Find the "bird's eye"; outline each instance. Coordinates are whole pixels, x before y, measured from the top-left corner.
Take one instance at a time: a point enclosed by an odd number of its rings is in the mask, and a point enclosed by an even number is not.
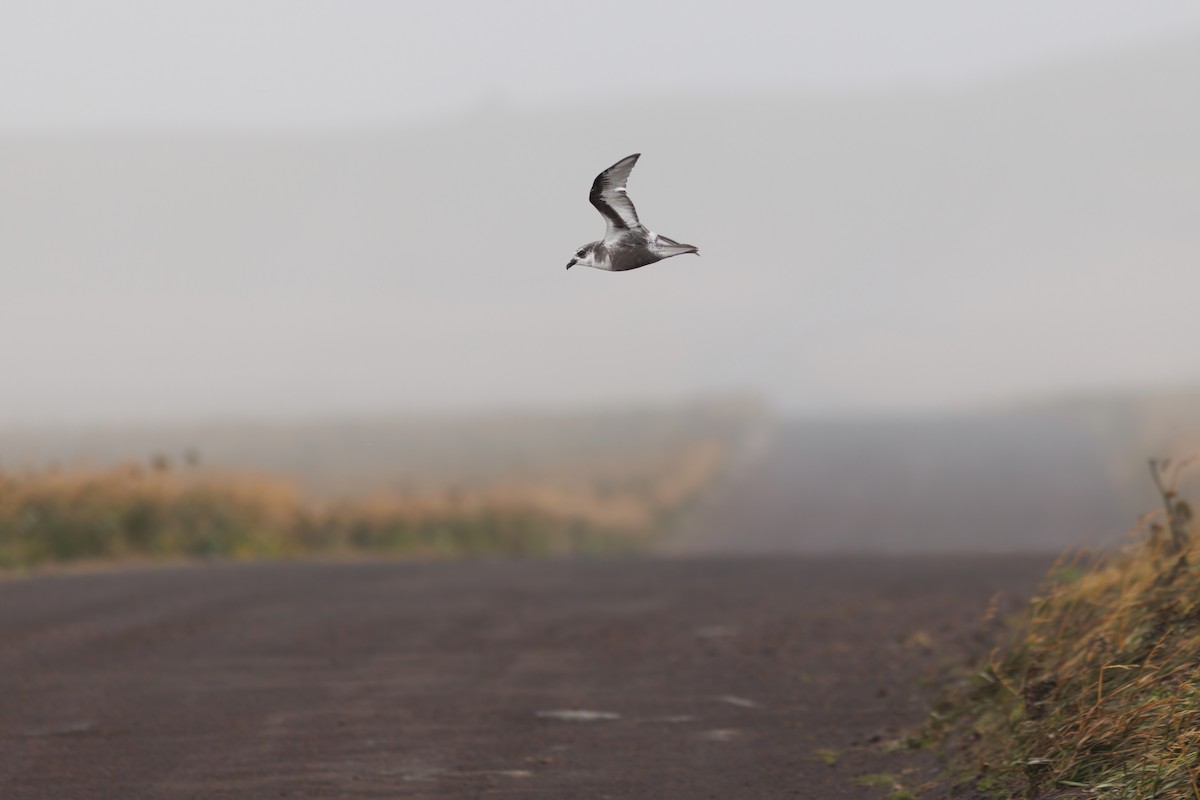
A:
[[[576,253],[577,258],[578,257],[583,257],[586,251],[582,249]]]

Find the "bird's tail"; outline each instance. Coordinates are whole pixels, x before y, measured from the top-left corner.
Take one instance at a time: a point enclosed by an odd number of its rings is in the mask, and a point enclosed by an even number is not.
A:
[[[699,249],[693,245],[677,242],[667,237],[659,235],[657,239],[656,244],[657,249],[668,257],[677,255],[693,253],[699,255]]]

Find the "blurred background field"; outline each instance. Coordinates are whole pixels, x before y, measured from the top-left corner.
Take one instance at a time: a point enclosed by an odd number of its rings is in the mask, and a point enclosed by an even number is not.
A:
[[[22,567],[57,561],[207,557],[247,558],[384,554],[416,557],[588,553],[644,549],[663,534],[719,478],[731,452],[755,436],[766,420],[757,403],[733,400],[675,408],[553,415],[496,414],[483,417],[311,423],[307,425],[246,424],[122,430],[25,432],[4,437],[7,470],[0,472],[0,566]]]
[[[1158,501],[1146,465],[1148,458],[1200,452],[1200,392],[1081,398],[965,414],[832,419],[784,417],[751,398],[733,398],[688,404],[554,413],[523,412],[331,421],[26,430],[5,433],[0,490],[0,563],[12,567],[67,560],[221,557],[248,558],[382,554],[403,556],[522,555],[661,550],[692,552],[1027,552],[1112,544]]]

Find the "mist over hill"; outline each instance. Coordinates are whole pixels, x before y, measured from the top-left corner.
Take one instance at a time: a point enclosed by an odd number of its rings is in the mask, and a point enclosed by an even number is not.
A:
[[[21,346],[0,349],[6,384],[0,415],[17,420],[185,418],[208,414],[277,415],[671,398],[751,386],[791,410],[942,408],[1089,386],[1161,385],[1194,378],[1198,364],[1184,343],[1200,338],[1195,298],[1200,291],[1200,104],[1192,102],[1200,69],[1200,41],[1192,40],[1053,66],[958,90],[792,97],[689,97],[540,109],[485,106],[468,115],[401,129],[290,137],[191,132],[0,140],[0,248],[5,284],[0,336]],[[646,153],[629,186],[644,221],[657,231],[699,244],[703,255],[617,276],[561,270],[572,249],[604,230],[585,193],[598,169],[635,150]]]
[[[1200,455],[1200,391],[1194,389],[1136,395],[1083,395],[968,414],[892,416],[861,419],[793,419],[779,422],[766,452],[714,498],[686,545],[690,551],[723,552],[1057,552],[1081,546],[1108,547],[1121,543],[1142,517],[1163,505],[1148,471],[1149,459],[1183,461]],[[1200,499],[1200,468],[1179,472],[1177,486],[1185,498]]]
[[[307,496],[331,501],[383,493],[484,489],[522,484],[538,486],[601,484],[609,488],[641,482],[646,473],[669,473],[678,454],[706,445],[722,454],[765,425],[767,416],[761,403],[750,397],[726,397],[669,406],[628,406],[536,412],[495,410],[488,413],[327,418],[285,422],[255,419],[177,424],[0,429],[0,469],[17,475],[49,469],[88,472],[126,465],[199,475],[211,471],[226,475],[271,476],[293,483]]]

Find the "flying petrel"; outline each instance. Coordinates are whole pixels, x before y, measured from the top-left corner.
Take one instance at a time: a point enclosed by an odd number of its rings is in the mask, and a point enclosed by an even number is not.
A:
[[[579,265],[610,271],[623,271],[635,269],[674,256],[689,253],[698,254],[698,247],[680,243],[650,231],[640,223],[634,206],[627,193],[626,186],[631,171],[641,153],[628,156],[602,172],[595,178],[589,196],[590,201],[607,221],[607,229],[604,239],[581,246],[567,265],[567,269]]]

